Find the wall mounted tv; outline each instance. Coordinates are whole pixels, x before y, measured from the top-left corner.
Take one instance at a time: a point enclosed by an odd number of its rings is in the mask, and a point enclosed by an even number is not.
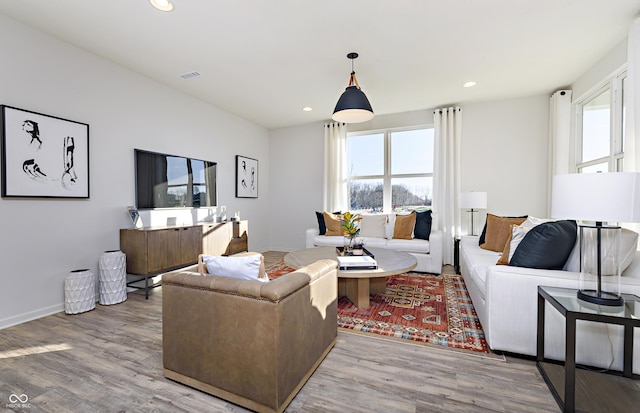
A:
[[[213,162],[179,156],[158,153],[135,149],[136,205],[138,209],[196,207],[211,207],[217,205],[216,171],[217,164]]]

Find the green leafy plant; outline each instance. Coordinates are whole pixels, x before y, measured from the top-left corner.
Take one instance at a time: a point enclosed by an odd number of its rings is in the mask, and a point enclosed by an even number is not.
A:
[[[344,232],[344,235],[349,235],[350,238],[354,238],[360,233],[360,228],[358,224],[362,218],[360,214],[353,214],[348,211],[342,215],[343,216],[341,220],[342,224],[342,228]]]

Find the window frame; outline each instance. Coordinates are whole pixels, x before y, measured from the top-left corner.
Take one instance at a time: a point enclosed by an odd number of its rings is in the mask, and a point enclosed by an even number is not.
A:
[[[623,170],[624,152],[624,144],[625,134],[623,121],[625,114],[624,90],[623,88],[624,82],[627,77],[627,72],[626,67],[618,70],[575,102],[575,129],[576,133],[575,146],[575,160],[574,172],[581,173],[583,169],[603,163],[607,163],[607,172],[619,172]],[[607,90],[610,92],[610,109],[609,152],[608,156],[587,160],[582,160],[583,146],[583,109],[586,104]]]
[[[392,134],[394,133],[429,129],[434,130],[434,124],[427,124],[425,125],[420,125],[380,129],[349,132],[347,134],[347,142],[351,137],[371,135],[383,134],[384,158],[384,167],[382,175],[350,175],[348,170],[346,175],[347,187],[347,192],[349,187],[348,183],[353,180],[376,179],[383,181],[383,198],[382,213],[389,213],[393,212],[392,205],[392,179],[396,178],[432,178],[433,183],[434,172],[418,173],[413,173],[391,174],[392,160]],[[435,138],[434,140],[434,168],[435,166]],[[348,159],[348,149],[344,155]],[[350,200],[350,193],[347,193],[347,199]],[[426,206],[425,209],[431,209],[431,206]],[[432,195],[433,197],[433,185],[432,187]],[[432,203],[433,206],[433,199],[431,199]]]

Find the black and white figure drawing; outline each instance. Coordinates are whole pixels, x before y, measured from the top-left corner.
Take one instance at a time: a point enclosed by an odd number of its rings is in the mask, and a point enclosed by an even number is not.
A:
[[[238,155],[236,155],[236,197],[241,198],[258,198],[258,160]]]
[[[2,197],[24,197],[89,198],[89,125],[4,105],[0,105],[0,114],[2,126]]]

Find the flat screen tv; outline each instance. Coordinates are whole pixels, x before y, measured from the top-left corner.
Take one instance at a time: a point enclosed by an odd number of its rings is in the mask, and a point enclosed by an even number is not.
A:
[[[213,162],[179,156],[170,155],[135,149],[136,205],[138,209],[167,208],[196,207],[211,207],[217,205],[216,171],[217,164]]]

